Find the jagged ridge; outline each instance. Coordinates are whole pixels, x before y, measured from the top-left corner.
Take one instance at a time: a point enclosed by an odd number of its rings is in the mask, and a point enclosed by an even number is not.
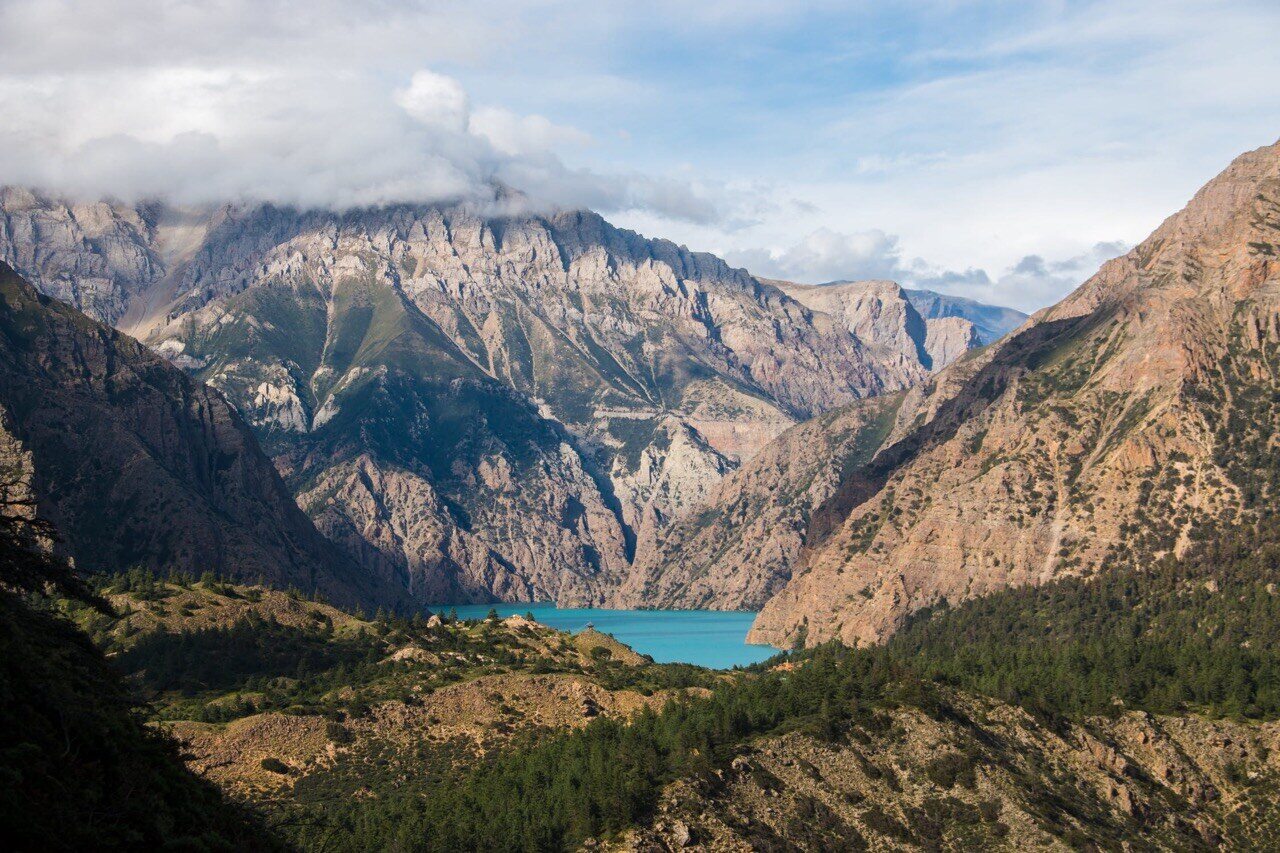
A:
[[[0,256],[13,258],[38,284],[135,333],[176,363],[224,391],[255,428],[301,503],[324,532],[341,543],[376,577],[407,587],[420,600],[505,598],[600,603],[625,580],[671,522],[705,499],[714,484],[792,423],[857,398],[902,388],[924,378],[933,359],[950,356],[969,339],[963,331],[942,351],[922,344],[923,322],[897,287],[863,294],[871,323],[814,310],[718,259],[613,228],[593,213],[485,220],[460,209],[400,207],[338,214],[270,208],[179,211],[165,207],[62,203],[21,189],[0,191]],[[894,322],[913,327],[895,336]]]

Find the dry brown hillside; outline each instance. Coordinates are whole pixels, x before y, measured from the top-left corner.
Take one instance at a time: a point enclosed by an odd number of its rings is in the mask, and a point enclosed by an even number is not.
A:
[[[832,496],[814,511],[798,575],[764,608],[751,638],[786,646],[802,635],[811,643],[836,636],[850,644],[884,639],[913,610],[946,599],[953,602],[999,589],[1180,553],[1214,524],[1249,521],[1275,497],[1255,478],[1253,461],[1272,447],[1280,366],[1280,147],[1270,146],[1241,156],[1132,252],[1108,263],[1076,292],[991,348],[961,360],[927,385],[908,392],[893,430],[870,462],[848,473]]]
[[[616,846],[635,851],[686,849],[705,851],[808,850],[1020,850],[1141,849],[1176,851],[1268,849],[1278,820],[1272,780],[1280,769],[1278,726],[1135,713],[1050,726],[1017,708],[956,696],[952,716],[937,719],[912,708],[895,710],[841,745],[794,733],[748,746],[715,780],[679,781],[668,788],[654,816]]]

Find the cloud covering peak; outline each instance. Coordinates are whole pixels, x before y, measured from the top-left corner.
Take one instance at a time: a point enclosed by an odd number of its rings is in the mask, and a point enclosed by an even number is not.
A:
[[[1280,126],[1280,55],[1273,49],[1280,8],[1273,0],[1026,0],[982,3],[747,0],[649,0],[155,0],[0,0],[0,183],[34,184],[54,194],[199,203],[260,201],[335,208],[405,202],[518,200],[536,209],[591,207],[621,226],[741,259],[754,270],[822,279],[932,271],[956,288],[1035,308],[1062,295],[1068,277],[1053,264],[1091,255],[1098,241],[1137,242],[1239,151],[1274,140]]]
[[[75,197],[161,198],[184,205],[239,201],[342,208],[402,202],[490,202],[510,188],[532,208],[588,207],[607,212],[642,209],[676,220],[710,223],[724,216],[723,199],[714,183],[566,165],[564,157],[592,146],[592,136],[534,113],[520,114],[495,105],[475,106],[459,80],[428,67],[406,67],[414,52],[405,39],[406,29],[423,38],[444,30],[442,11],[423,4],[302,4],[278,0],[258,4],[149,2],[101,4],[34,1],[0,5],[0,183],[29,185]],[[428,54],[445,61],[479,36],[463,19],[452,40],[443,37]]]

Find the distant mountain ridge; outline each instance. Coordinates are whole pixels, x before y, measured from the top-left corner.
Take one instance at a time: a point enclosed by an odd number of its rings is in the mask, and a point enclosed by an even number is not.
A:
[[[1015,309],[987,304],[969,298],[920,289],[904,289],[905,294],[917,311],[927,320],[941,320],[949,318],[960,318],[972,323],[977,332],[980,345],[990,344],[1022,325],[1030,316]]]
[[[972,300],[924,291],[909,291],[894,281],[880,280],[835,281],[816,285],[800,284],[788,281],[763,279],[813,310],[828,314],[847,326],[849,332],[867,343],[885,361],[898,359],[910,364],[921,364],[931,371],[940,370],[971,349],[989,344],[1027,319],[1027,315],[1011,309],[988,305]]]

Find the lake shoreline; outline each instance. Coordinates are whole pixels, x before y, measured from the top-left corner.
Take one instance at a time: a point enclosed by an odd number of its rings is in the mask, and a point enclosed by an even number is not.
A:
[[[750,611],[677,610],[621,610],[601,608],[559,608],[553,603],[516,602],[484,604],[429,604],[430,611],[442,614],[456,612],[459,619],[484,619],[492,609],[501,617],[531,613],[538,622],[552,628],[576,633],[590,626],[615,638],[660,663],[685,663],[716,669],[727,669],[759,663],[782,651],[771,646],[746,643],[746,635],[757,614]]]

